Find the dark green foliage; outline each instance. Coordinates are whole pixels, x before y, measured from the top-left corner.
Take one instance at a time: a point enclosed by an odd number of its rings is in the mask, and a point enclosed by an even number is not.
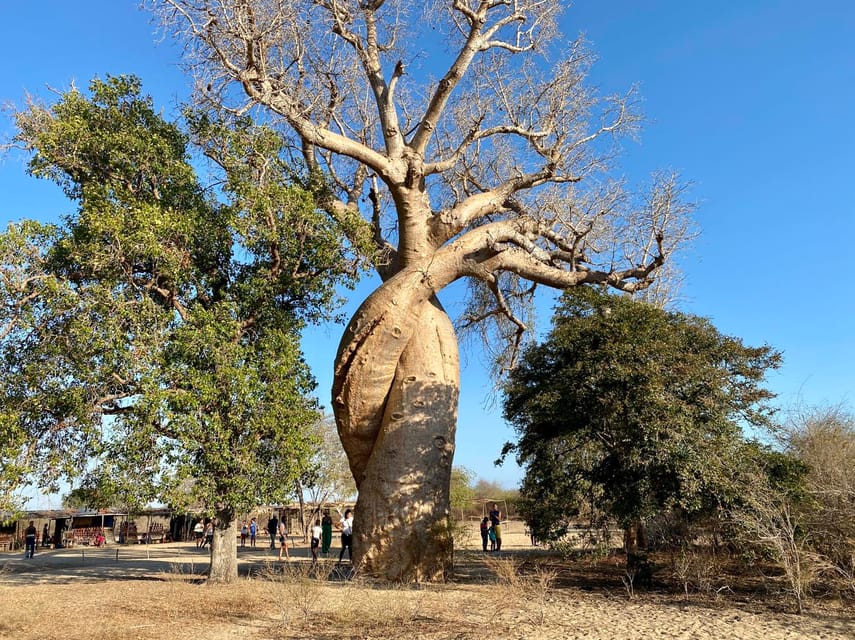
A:
[[[519,508],[541,540],[560,538],[569,519],[581,514],[595,522],[611,517],[625,526],[671,509],[688,514],[704,514],[738,493],[743,441],[741,427],[767,425],[771,413],[766,402],[773,396],[762,385],[766,370],[779,366],[780,355],[769,347],[752,348],[721,334],[705,319],[663,310],[624,296],[612,296],[592,287],[566,291],[555,314],[551,332],[543,342],[526,350],[519,368],[512,373],[505,388],[504,415],[520,435],[518,443],[507,447],[526,469]]]
[[[283,141],[271,131],[243,119],[232,128],[199,116],[190,119],[192,136],[216,162],[222,179],[217,199],[203,189],[190,162],[189,135],[154,111],[151,99],[140,94],[140,81],[130,76],[92,81],[88,97],[72,89],[49,109],[33,105],[17,115],[18,142],[32,153],[30,172],[57,182],[79,208],[61,227],[45,230],[27,223],[4,234],[4,296],[19,303],[6,308],[3,321],[13,328],[3,335],[3,429],[14,436],[3,443],[15,464],[4,468],[4,497],[29,473],[41,487],[53,488],[58,478],[88,477],[130,506],[157,499],[177,505],[198,504],[226,513],[260,503],[286,499],[314,447],[310,426],[320,415],[312,394],[315,383],[300,352],[299,333],[306,322],[326,317],[337,302],[335,287],[354,283],[359,260],[342,249],[343,224],[316,207],[311,193],[282,177]],[[29,284],[11,288],[6,273],[28,275]],[[28,250],[12,260],[15,243]]]

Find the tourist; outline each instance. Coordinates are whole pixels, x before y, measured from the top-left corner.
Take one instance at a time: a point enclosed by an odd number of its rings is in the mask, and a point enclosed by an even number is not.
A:
[[[333,522],[328,509],[323,512],[324,514],[321,521],[322,533],[322,537],[321,554],[328,555],[331,546]]]
[[[37,531],[33,520],[29,520],[29,525],[25,531],[25,558],[33,558],[34,556],[36,544]]]
[[[339,557],[339,564],[342,560],[346,548],[347,549],[349,558],[352,562],[352,546],[353,524],[353,513],[351,509],[347,509],[344,514],[344,516],[337,526],[341,532],[341,540],[342,546]]]
[[[483,551],[487,551],[488,540],[489,536],[489,517],[484,517],[480,524],[480,532],[482,541],[482,545]]]
[[[320,545],[320,541],[323,534],[323,531],[320,520],[316,520],[311,532],[311,539],[310,546],[313,564],[317,562],[318,558],[318,549]]]
[[[203,538],[199,549],[203,549],[206,545],[210,547],[213,539],[213,535],[214,527],[213,519],[211,519],[206,522],[204,529]]]
[[[248,526],[244,520],[241,524],[240,535],[241,543],[241,547],[245,547],[246,541],[248,534]]]
[[[197,548],[201,548],[203,541],[205,526],[204,522],[201,518],[194,526],[193,531],[195,542]]]
[[[496,503],[493,503],[492,509],[489,513],[490,522],[496,538],[496,551],[500,551],[502,542],[501,513]]]
[[[278,523],[278,534],[280,546],[278,559],[281,561],[284,553],[286,559],[290,560],[288,541],[288,534],[284,519]]]
[[[256,540],[258,528],[255,516],[251,520],[249,527],[250,543],[250,547],[253,548],[256,546]]]
[[[41,542],[41,547],[50,547],[49,524],[45,523],[43,528]]]

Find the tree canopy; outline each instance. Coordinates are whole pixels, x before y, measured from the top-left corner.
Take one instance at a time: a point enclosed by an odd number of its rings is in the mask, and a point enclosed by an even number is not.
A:
[[[739,460],[745,449],[742,428],[768,426],[773,411],[768,402],[773,396],[763,385],[765,374],[780,364],[780,354],[768,346],[752,347],[718,332],[708,320],[677,312],[669,312],[647,303],[593,289],[565,291],[554,316],[552,329],[543,341],[525,350],[519,367],[511,373],[504,389],[504,415],[520,435],[517,443],[506,445],[506,453],[514,452],[525,471],[520,509],[540,539],[555,539],[563,534],[570,519],[582,512],[603,514],[626,527],[669,509],[698,514],[737,491]]]
[[[359,262],[341,246],[342,226],[320,209],[283,160],[281,138],[244,117],[229,124],[187,112],[186,131],[159,115],[136,77],[123,76],[91,81],[89,97],[72,88],[50,107],[31,104],[17,115],[18,142],[31,153],[30,173],[57,182],[79,208],[59,226],[42,229],[30,222],[11,228],[2,240],[4,246],[17,242],[27,249],[3,264],[5,293],[15,302],[5,309],[3,421],[14,429],[20,464],[3,479],[9,481],[28,471],[39,483],[83,473],[110,482],[117,493],[142,503],[155,499],[178,506],[201,505],[216,515],[223,530],[231,526],[237,509],[286,499],[314,448],[311,426],[319,417],[312,376],[300,353],[299,334],[305,323],[328,316],[337,301],[336,286],[353,284]],[[191,138],[211,163],[219,182],[210,190],[200,183],[191,161]],[[234,569],[227,567],[217,575],[229,579]]]

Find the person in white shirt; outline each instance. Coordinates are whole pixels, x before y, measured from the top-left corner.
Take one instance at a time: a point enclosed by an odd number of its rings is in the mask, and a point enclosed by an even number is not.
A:
[[[347,549],[349,558],[352,562],[352,545],[353,523],[352,509],[346,509],[343,519],[339,522],[339,528],[341,531],[341,537],[342,547],[340,552],[339,561],[340,563],[342,561],[345,549]]]
[[[193,530],[196,546],[198,549],[202,545],[205,527],[204,521],[200,519],[195,525]]]
[[[312,562],[316,563],[318,559],[318,550],[322,534],[322,528],[320,523],[320,519],[317,519],[311,531],[311,546]]]

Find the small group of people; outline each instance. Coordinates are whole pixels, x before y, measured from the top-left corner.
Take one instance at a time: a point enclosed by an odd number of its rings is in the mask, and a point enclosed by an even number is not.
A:
[[[248,524],[245,521],[241,523],[240,533],[241,547],[245,547],[247,538],[249,538],[251,548],[255,548],[258,529],[258,525],[254,516]]]
[[[325,510],[322,518],[316,520],[311,529],[311,539],[310,548],[313,562],[317,562],[319,553],[328,554],[332,544],[332,532],[334,526],[340,531],[342,546],[339,556],[339,563],[347,550],[348,558],[352,560],[353,522],[353,509],[346,509],[340,521],[334,525],[329,510]],[[278,559],[290,559],[289,535],[285,521],[280,521],[276,514],[271,514],[266,529],[270,538],[270,550],[276,549],[278,539]],[[206,518],[196,523],[193,530],[197,548],[202,549],[209,547],[213,538],[214,520]],[[245,548],[247,537],[251,547],[255,548],[258,531],[258,524],[254,516],[249,523],[241,522],[240,529],[240,546]]]
[[[207,545],[209,548],[213,539],[214,529],[214,518],[206,518],[206,519],[198,521],[194,527],[194,536],[197,548],[204,549]]]
[[[38,540],[38,531],[35,525],[35,521],[30,520],[28,525],[24,532],[25,552],[25,558],[33,558]],[[49,525],[45,522],[41,535],[40,546],[43,548],[50,548],[51,544],[51,538],[49,534]]]
[[[279,540],[279,549],[278,558],[280,561],[284,558],[290,560],[289,545],[289,534],[284,520],[280,522],[275,514],[271,514],[271,518],[268,521],[266,529],[270,539],[270,550],[276,549],[276,541]],[[252,532],[250,529],[251,542],[251,546],[255,546]],[[250,522],[250,528],[255,522],[255,517]]]
[[[490,545],[490,551],[500,551],[502,543],[502,527],[501,512],[495,502],[487,515],[483,518],[480,525],[480,529],[483,551],[488,551],[488,541]]]
[[[313,564],[317,562],[319,552],[326,555],[331,547],[333,522],[329,511],[325,511],[322,518],[316,519],[311,529],[310,550]],[[340,531],[342,546],[339,556],[339,563],[347,550],[349,560],[352,560],[353,520],[353,509],[347,509],[336,527]],[[279,561],[284,557],[290,559],[287,529],[284,522],[278,522],[274,514],[268,523],[268,532],[277,532],[271,534],[271,550],[275,545],[274,536],[278,535],[279,541]]]

